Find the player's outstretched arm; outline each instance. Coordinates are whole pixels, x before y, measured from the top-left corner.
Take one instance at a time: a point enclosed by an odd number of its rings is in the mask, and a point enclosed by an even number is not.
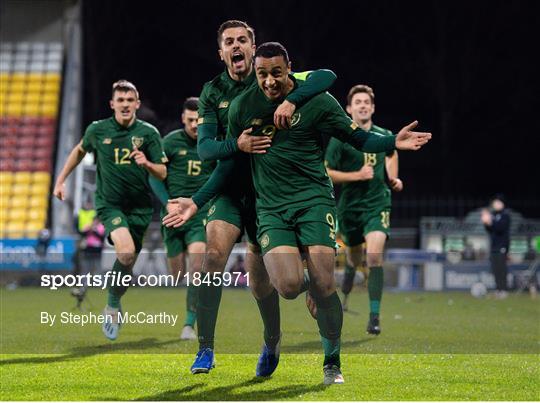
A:
[[[329,89],[333,84],[337,77],[333,71],[326,69],[319,69],[321,70],[310,71],[292,74],[296,79],[304,81],[304,85],[293,90],[278,107],[274,114],[274,124],[279,129],[286,129],[290,127],[292,117],[297,107],[319,94]]]
[[[396,149],[405,150],[411,150],[415,151],[419,149],[428,142],[432,138],[432,134],[428,132],[417,132],[412,130],[418,125],[418,121],[415,120],[401,129],[397,135],[395,145]]]
[[[167,206],[170,196],[166,187],[164,181],[159,180],[153,176],[149,176],[149,183],[152,190],[155,196],[156,196],[163,206]]]
[[[75,146],[69,155],[56,181],[55,186],[53,191],[53,195],[62,201],[66,198],[65,182],[68,177],[71,173],[78,165],[82,160],[86,154],[86,151],[82,147],[82,141]]]
[[[230,180],[233,180],[232,176],[235,165],[235,159],[228,159],[219,161],[211,176],[203,186],[193,195],[191,199],[181,198],[169,200],[167,206],[168,213],[163,220],[163,224],[168,227],[179,227],[189,220],[193,215],[209,201],[221,192]]]
[[[162,223],[167,227],[174,227],[176,228],[181,226],[196,214],[198,210],[198,208],[191,198],[183,198],[179,198],[173,199],[168,200],[167,207],[168,214],[163,218]]]

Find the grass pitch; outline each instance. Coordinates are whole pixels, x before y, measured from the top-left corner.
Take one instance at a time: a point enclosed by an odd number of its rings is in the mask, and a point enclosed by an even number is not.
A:
[[[2,400],[467,400],[540,400],[540,304],[524,295],[512,295],[509,299],[501,301],[475,299],[464,293],[384,293],[382,308],[382,336],[366,336],[367,298],[366,292],[355,292],[351,297],[351,311],[345,314],[342,343],[342,365],[346,384],[322,387],[322,354],[316,324],[308,314],[302,297],[292,301],[281,300],[283,338],[281,363],[271,379],[254,379],[255,364],[262,340],[261,323],[256,305],[248,291],[226,289],[223,294],[216,335],[216,351],[217,367],[208,375],[191,375],[189,369],[197,349],[197,342],[181,342],[178,337],[184,320],[185,289],[133,289],[129,290],[123,300],[124,311],[156,313],[163,311],[180,314],[177,326],[125,324],[116,342],[109,342],[102,336],[99,325],[56,325],[52,327],[40,323],[40,311],[58,313],[71,310],[75,303],[67,290],[53,291],[38,289],[1,290],[1,350],[0,371]],[[88,294],[95,313],[100,313],[105,300],[105,292],[93,290]]]

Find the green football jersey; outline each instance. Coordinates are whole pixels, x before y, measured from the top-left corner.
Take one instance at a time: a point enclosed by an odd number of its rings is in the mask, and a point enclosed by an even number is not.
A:
[[[232,101],[247,88],[256,82],[254,70],[242,81],[236,81],[231,78],[226,69],[221,74],[205,84],[199,98],[199,107],[198,111],[199,117],[198,121],[199,125],[207,123],[210,124],[217,124],[218,128],[218,139],[224,139],[227,132],[228,124],[228,115],[229,107]]]
[[[343,214],[346,212],[358,212],[380,208],[390,208],[391,204],[391,193],[385,179],[385,157],[393,154],[393,152],[385,153],[365,153],[358,150],[348,144],[342,142],[335,138],[331,138],[325,156],[327,166],[332,169],[345,172],[350,172],[359,170],[365,165],[369,165],[373,167],[374,175],[372,179],[368,181],[358,181],[345,183],[341,185],[341,190],[340,199],[338,203],[338,214]],[[374,125],[372,125],[370,131],[378,133],[382,135],[389,136],[393,135],[391,131]]]
[[[184,129],[179,129],[171,132],[163,139],[163,147],[168,160],[168,174],[165,182],[169,195],[174,198],[181,197],[191,197],[207,180],[214,168],[215,163],[210,161],[201,161],[197,152],[197,140],[192,138],[186,133]]]
[[[120,125],[112,116],[111,118],[93,122],[87,128],[82,143],[82,148],[87,152],[96,152],[97,172],[96,208],[109,207],[114,207],[141,214],[151,212],[152,208],[151,190],[148,181],[148,173],[144,168],[139,166],[129,157],[135,146],[144,153],[147,159],[154,163],[166,163],[166,157],[163,152],[160,135],[157,129],[148,123],[137,119],[128,129]]]
[[[288,208],[305,207],[323,204],[335,205],[333,187],[324,167],[324,158],[322,133],[327,133],[342,139],[351,139],[353,132],[357,132],[357,125],[349,118],[335,99],[329,93],[321,93],[302,105],[293,115],[290,130],[277,130],[273,123],[273,114],[280,102],[269,100],[258,86],[254,86],[238,97],[232,103],[229,114],[229,135],[238,136],[246,128],[253,127],[253,135],[268,135],[272,137],[272,145],[265,154],[251,154],[251,165],[254,185],[256,193],[258,211],[281,211]],[[295,83],[295,87],[303,85],[303,81],[292,78]]]

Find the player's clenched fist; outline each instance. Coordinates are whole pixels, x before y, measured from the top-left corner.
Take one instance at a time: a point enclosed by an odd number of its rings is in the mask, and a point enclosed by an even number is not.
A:
[[[292,117],[296,109],[296,105],[286,100],[278,106],[278,107],[274,113],[274,124],[276,128],[281,130],[290,128]]]
[[[370,165],[363,165],[361,169],[353,173],[356,180],[361,181],[365,181],[373,179],[374,175],[374,171],[372,166]]]
[[[134,159],[137,165],[145,167],[148,163],[148,161],[144,153],[141,151],[136,147],[134,147],[132,152],[129,157]]]
[[[402,181],[398,178],[390,178],[389,181],[391,188],[394,192],[399,192],[403,190],[403,185]]]
[[[59,199],[59,200],[64,201],[65,199],[65,184],[63,183],[57,183],[54,188],[53,193],[53,195]]]

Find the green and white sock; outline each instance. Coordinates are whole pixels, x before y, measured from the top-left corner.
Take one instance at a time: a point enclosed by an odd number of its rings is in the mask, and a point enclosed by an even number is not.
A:
[[[213,281],[209,284],[202,282],[199,286],[199,296],[197,308],[197,321],[199,345],[200,349],[207,348],[214,349],[214,336],[220,302],[222,294],[222,285],[216,286]],[[215,273],[213,279],[217,276]]]
[[[380,307],[382,296],[384,279],[383,274],[383,268],[380,266],[370,267],[368,283],[368,290],[370,309],[370,317],[377,316],[380,314]]]
[[[107,304],[109,307],[119,309],[121,297],[124,295],[128,288],[128,286],[119,286],[118,284],[121,280],[119,282],[119,278],[115,277],[113,284],[109,286],[108,293],[108,302]],[[126,276],[131,274],[131,270],[128,266],[124,266],[117,258],[113,264],[112,273],[119,273],[120,279]]]
[[[264,340],[267,347],[273,352],[280,338],[281,331],[280,328],[280,319],[279,296],[275,288],[270,294],[257,302],[262,320],[264,325]]]
[[[193,329],[196,322],[197,317],[198,295],[198,291],[199,293],[198,287],[194,286],[191,281],[187,288],[186,303],[186,319],[184,325],[187,326],[191,326]]]
[[[343,321],[343,312],[340,300],[337,291],[325,298],[314,297],[317,307],[317,321],[322,342],[325,357],[323,365],[332,364],[340,367],[340,340]]]

